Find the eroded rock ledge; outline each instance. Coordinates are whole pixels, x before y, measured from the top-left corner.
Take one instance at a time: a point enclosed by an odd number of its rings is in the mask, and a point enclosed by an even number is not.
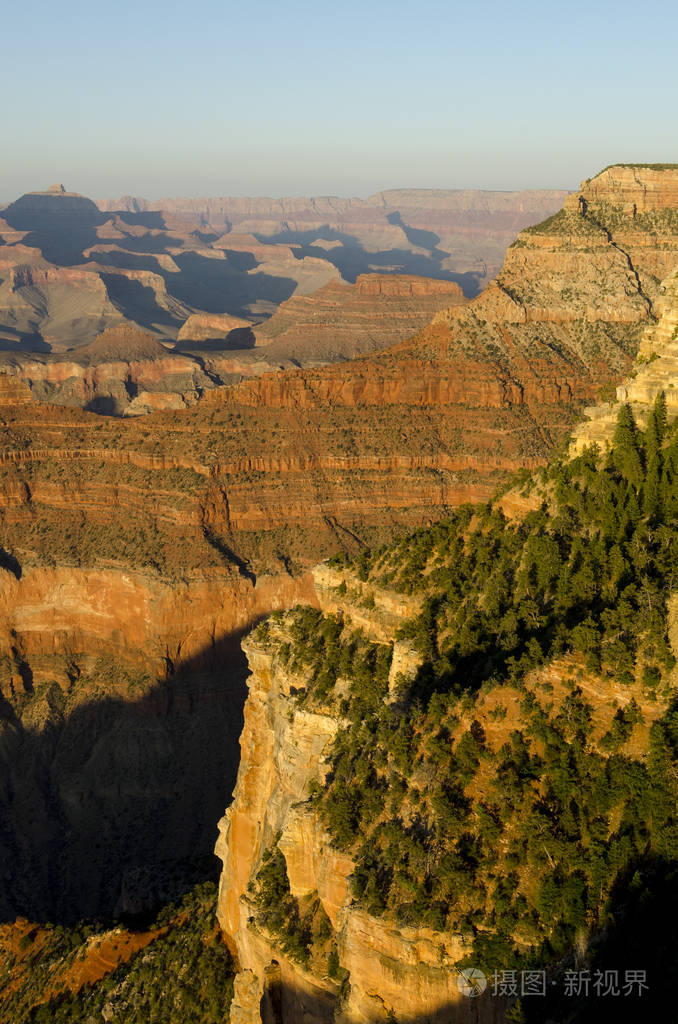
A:
[[[350,884],[352,857],[335,848],[309,802],[309,783],[326,775],[325,759],[341,719],[335,715],[306,711],[294,700],[296,677],[290,675],[277,654],[278,644],[251,635],[244,644],[251,671],[241,744],[242,757],[233,802],[218,825],[220,834],[215,851],[224,863],[218,899],[218,919],[239,965],[230,1019],[240,1024],[264,1022],[333,1021],[349,1024],[396,1019],[424,1021],[489,1021],[498,1020],[501,1001],[468,1000],[459,994],[455,964],[465,954],[462,937],[425,928],[398,927],[353,905]],[[267,850],[276,840],[285,860],[292,897],[303,898],[316,893],[331,923],[344,976],[343,985],[323,973],[311,972],[281,952],[279,942],[256,923],[252,886]],[[416,612],[417,599],[372,588],[369,608],[361,599],[362,583],[349,573],[324,564],[314,570],[316,592],[321,609],[327,613],[340,612],[376,642],[385,642],[401,622]],[[402,640],[391,673],[416,671],[418,659]]]

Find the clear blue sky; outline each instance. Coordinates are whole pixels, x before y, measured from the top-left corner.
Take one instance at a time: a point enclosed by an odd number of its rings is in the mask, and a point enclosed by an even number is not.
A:
[[[0,83],[3,89],[0,201],[58,180],[91,196],[366,194],[387,187],[571,187],[614,160],[678,162],[676,115],[678,108],[678,5],[660,0],[648,5],[623,0],[582,3],[410,0],[249,2],[122,0],[116,3],[35,0],[4,5],[0,28]]]

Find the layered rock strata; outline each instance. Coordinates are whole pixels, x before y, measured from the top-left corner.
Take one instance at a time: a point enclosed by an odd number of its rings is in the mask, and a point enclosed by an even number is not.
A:
[[[198,539],[192,557],[218,558],[217,550],[204,542],[203,530],[258,571],[275,566],[309,566],[340,546],[353,548],[365,540],[381,542],[394,532],[439,518],[463,500],[486,500],[506,473],[542,463],[607,381],[615,385],[627,374],[640,337],[660,315],[658,270],[669,263],[678,266],[678,234],[673,232],[675,172],[663,170],[658,180],[669,198],[634,216],[613,205],[619,196],[616,176],[608,171],[581,189],[588,209],[569,209],[522,235],[508,253],[501,275],[477,300],[442,312],[415,337],[380,353],[328,367],[264,374],[231,387],[206,391],[202,401],[188,409],[150,415],[143,422],[99,420],[77,410],[42,409],[16,404],[3,409],[2,458],[26,467],[13,473],[6,515],[21,530],[41,515],[49,522],[54,501],[63,509],[55,475],[74,499],[72,516],[84,511],[104,522],[143,502],[144,487],[163,492],[157,506],[176,508],[169,517],[185,523]],[[161,475],[174,465],[192,470],[199,478],[134,482],[122,468],[110,508],[101,497],[109,483],[100,466],[102,449],[110,452],[105,465],[156,467]],[[618,170],[643,195],[643,171]]]
[[[608,402],[584,409],[586,419],[576,427],[571,444],[571,451],[577,454],[593,443],[603,449],[611,445],[621,404],[629,404],[639,425],[645,425],[649,411],[658,395],[663,392],[668,413],[672,417],[678,413],[678,393],[676,389],[678,370],[678,274],[673,274],[660,285],[660,295],[655,304],[659,322],[649,326],[641,339],[637,357],[631,373],[618,386]]]
[[[29,388],[33,399],[61,405],[75,406],[112,415],[138,415],[154,410],[184,408],[198,400],[204,390],[215,387],[219,379],[205,372],[201,361],[168,350],[153,335],[128,325],[119,325],[105,330],[90,344],[73,351],[52,357],[5,354],[1,365],[5,375],[12,375]]]
[[[176,339],[179,329],[195,315],[244,317],[246,323],[269,315],[294,292],[308,293],[341,276],[335,266],[325,258],[322,250],[308,255],[287,245],[263,244],[252,238],[250,249],[242,236],[220,245],[218,236],[170,215],[103,214],[91,201],[74,193],[52,191],[29,193],[3,209],[0,230],[0,340],[3,348],[16,351],[57,352],[90,343],[98,333],[124,320],[165,338]],[[204,337],[205,321],[200,328],[195,321],[186,330]],[[217,337],[224,338],[221,324]]]
[[[370,274],[359,276],[354,286],[333,281],[312,295],[293,297],[281,305],[273,317],[254,328],[258,345],[265,345],[261,355],[274,364],[276,358],[293,359],[300,364],[325,363],[387,348],[416,334],[442,309],[464,304],[465,300],[460,286],[453,282],[403,275]]]

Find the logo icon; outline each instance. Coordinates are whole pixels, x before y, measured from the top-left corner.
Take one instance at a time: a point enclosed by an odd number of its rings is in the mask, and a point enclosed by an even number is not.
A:
[[[465,968],[460,970],[458,975],[457,984],[460,993],[468,997],[476,997],[481,995],[487,987],[487,978],[483,971],[477,968]]]

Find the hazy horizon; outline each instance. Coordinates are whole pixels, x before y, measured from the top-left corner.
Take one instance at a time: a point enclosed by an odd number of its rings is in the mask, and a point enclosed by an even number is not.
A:
[[[354,199],[365,201],[376,195],[393,191],[424,192],[450,191],[455,192],[478,192],[514,194],[518,192],[543,191],[576,191],[576,186],[534,186],[514,189],[506,188],[496,188],[492,189],[469,186],[451,187],[402,185],[376,189],[372,193],[358,194],[341,194],[337,192],[289,193],[207,193],[196,194],[188,192],[174,195],[144,195],[137,191],[129,191],[118,194],[90,194],[71,187],[68,181],[54,179],[35,188],[28,188],[14,196],[0,196],[0,209],[9,205],[25,194],[35,192],[46,192],[52,184],[63,184],[68,193],[77,193],[97,203],[104,201],[129,198],[156,203],[166,200],[255,199],[267,200],[324,199]]]
[[[141,5],[125,0],[109,8],[73,0],[54,5],[38,0],[32,5],[11,5],[2,21],[7,47],[0,73],[8,96],[4,119],[5,149],[0,185],[3,201],[60,180],[81,194],[107,198],[130,194],[153,198],[184,196],[366,196],[392,187],[459,188],[514,191],[529,188],[577,188],[580,181],[616,161],[669,162],[678,158],[675,139],[667,139],[666,113],[677,94],[674,55],[678,13],[662,0],[651,11],[661,33],[639,32],[637,6],[623,0],[590,6],[580,0],[564,7],[528,0],[515,8],[490,0],[481,11],[458,3],[423,0],[414,8],[401,0],[364,5],[348,0],[340,7],[295,0],[284,7],[259,0],[246,8],[229,0],[197,0],[188,10],[149,0]]]

